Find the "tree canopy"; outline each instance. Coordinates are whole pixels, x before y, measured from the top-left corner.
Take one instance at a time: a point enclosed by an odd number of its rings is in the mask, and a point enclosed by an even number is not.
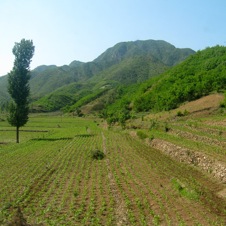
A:
[[[12,51],[15,57],[14,64],[12,71],[8,75],[8,91],[13,101],[11,103],[9,109],[9,113],[8,120],[11,125],[16,127],[17,133],[17,144],[19,141],[19,128],[27,123],[28,119],[29,108],[28,103],[29,105],[29,92],[30,94],[29,83],[30,76],[29,69],[30,63],[33,56],[35,47],[33,45],[33,40],[28,40],[22,39],[20,43],[16,43]]]

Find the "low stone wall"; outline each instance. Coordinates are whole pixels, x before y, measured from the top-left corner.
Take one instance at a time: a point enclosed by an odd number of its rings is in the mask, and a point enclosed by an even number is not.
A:
[[[159,139],[153,139],[152,141],[148,140],[147,141],[148,145],[149,145],[154,148],[159,150],[170,156],[178,161],[187,163],[196,166],[205,171],[209,173],[215,178],[222,182],[222,183],[226,183],[226,164],[223,162],[221,162],[211,158],[208,156],[202,153],[178,146],[169,142]]]

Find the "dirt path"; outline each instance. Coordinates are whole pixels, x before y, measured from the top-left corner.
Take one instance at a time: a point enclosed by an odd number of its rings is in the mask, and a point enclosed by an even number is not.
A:
[[[124,202],[119,192],[113,175],[111,171],[110,165],[108,157],[104,160],[106,161],[107,168],[108,172],[108,176],[110,183],[110,188],[113,195],[115,199],[115,211],[116,225],[119,226],[129,225],[129,223],[127,217],[127,210]],[[107,156],[106,140],[106,139],[103,132],[102,131],[103,147],[103,151],[105,154]]]

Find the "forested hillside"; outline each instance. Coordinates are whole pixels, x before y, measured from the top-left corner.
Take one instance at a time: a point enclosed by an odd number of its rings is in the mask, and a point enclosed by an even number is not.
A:
[[[213,92],[225,92],[226,82],[226,47],[220,46],[213,47],[200,51],[189,57],[183,62],[178,65],[173,67],[162,74],[146,81],[142,83],[120,88],[120,91],[115,92],[112,96],[111,103],[107,104],[101,115],[107,119],[110,124],[117,122],[125,122],[125,120],[133,116],[133,114],[139,112],[152,111],[156,112],[164,110],[170,110],[175,108],[185,102],[194,100],[207,95]]]
[[[157,111],[164,110],[169,110],[177,107],[183,102],[197,99],[203,96],[207,95],[212,92],[223,92],[226,86],[226,47],[220,46],[215,46],[217,47],[208,48],[202,51],[198,51],[195,55],[190,56],[189,58],[179,65],[171,69],[162,75],[154,82],[150,80],[144,84],[140,90],[139,96],[136,97],[134,101],[134,110],[139,111],[147,111],[152,109]]]

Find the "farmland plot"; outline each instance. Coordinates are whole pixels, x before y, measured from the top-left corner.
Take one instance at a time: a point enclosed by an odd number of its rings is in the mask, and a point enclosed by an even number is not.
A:
[[[56,225],[225,225],[226,214],[225,209],[226,205],[225,200],[216,195],[216,190],[221,190],[223,186],[193,167],[173,160],[159,151],[148,146],[142,141],[129,135],[122,131],[114,131],[103,129],[93,120],[64,117],[33,116],[21,133],[21,143],[16,145],[11,142],[15,134],[5,122],[1,122],[0,139],[4,139],[0,145],[0,224],[4,225],[15,220],[19,206],[24,218],[29,224]],[[101,160],[93,160],[91,156],[93,150],[100,150],[104,152],[105,158]]]

